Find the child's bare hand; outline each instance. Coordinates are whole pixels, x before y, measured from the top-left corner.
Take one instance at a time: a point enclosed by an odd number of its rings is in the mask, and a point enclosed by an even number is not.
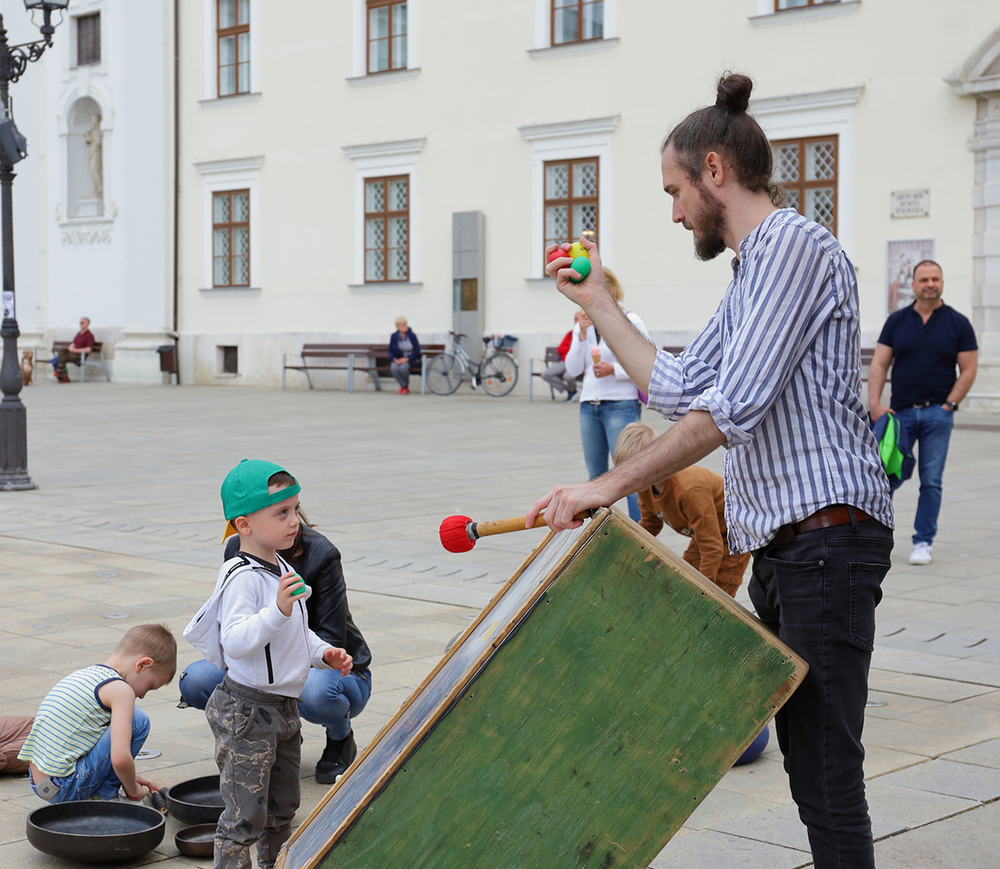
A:
[[[349,674],[352,668],[352,658],[344,649],[336,647],[330,647],[324,652],[323,661],[332,669],[339,669],[344,677]]]
[[[305,583],[299,575],[290,571],[280,576],[277,598],[277,605],[279,609],[286,617],[291,615],[294,601],[305,591]]]

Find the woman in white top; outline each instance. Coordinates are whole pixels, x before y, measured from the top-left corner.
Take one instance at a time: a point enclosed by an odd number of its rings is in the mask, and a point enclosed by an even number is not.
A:
[[[630,423],[639,421],[642,407],[638,390],[585,313],[574,328],[571,346],[565,360],[567,376],[584,376],[580,397],[580,423],[585,462],[591,480],[603,474],[609,469],[609,456],[613,454],[619,434]],[[623,297],[621,286],[611,270],[604,266],[603,271],[607,290],[620,305]],[[630,517],[637,522],[640,517],[637,495],[632,493],[627,500]],[[648,339],[648,332],[643,322],[635,313],[625,311],[629,320]],[[595,349],[599,356],[593,356]]]

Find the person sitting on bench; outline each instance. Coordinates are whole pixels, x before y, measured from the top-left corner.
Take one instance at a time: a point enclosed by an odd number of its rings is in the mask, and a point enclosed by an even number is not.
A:
[[[83,316],[80,321],[80,331],[74,338],[72,343],[68,348],[59,350],[51,361],[53,366],[53,376],[61,383],[70,383],[66,368],[67,363],[72,362],[82,367],[85,357],[93,348],[96,340],[90,330],[90,319]]]

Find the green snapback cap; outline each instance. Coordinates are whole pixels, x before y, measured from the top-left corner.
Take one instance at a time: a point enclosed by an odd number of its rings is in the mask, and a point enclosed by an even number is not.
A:
[[[298,493],[301,488],[297,481],[292,485],[281,489],[273,493],[268,493],[268,480],[276,473],[288,473],[285,469],[276,464],[264,461],[244,459],[228,473],[222,485],[221,492],[225,519],[229,521],[241,516],[245,516],[284,500]]]

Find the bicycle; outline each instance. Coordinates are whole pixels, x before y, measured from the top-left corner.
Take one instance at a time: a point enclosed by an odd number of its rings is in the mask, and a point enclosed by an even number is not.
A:
[[[497,397],[505,396],[513,390],[518,378],[518,366],[511,349],[514,339],[502,337],[484,338],[484,353],[479,363],[475,363],[461,344],[461,339],[468,336],[461,333],[450,332],[453,343],[453,352],[439,354],[432,359],[427,368],[427,383],[433,393],[440,395],[448,395],[456,392],[468,371],[471,377],[471,385],[474,390],[480,382],[489,395]],[[496,349],[490,354],[490,346]]]

